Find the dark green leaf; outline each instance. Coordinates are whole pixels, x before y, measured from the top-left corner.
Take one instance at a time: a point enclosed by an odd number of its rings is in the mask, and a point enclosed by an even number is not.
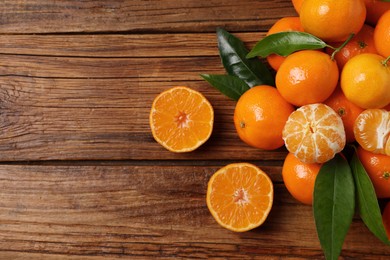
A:
[[[383,2],[390,2],[390,0],[380,0]]]
[[[328,46],[325,42],[318,38],[308,33],[292,31],[288,32],[282,32],[269,35],[264,38],[257,43],[247,56],[247,58],[252,58],[257,56],[266,57],[271,54],[277,54],[282,56],[286,56],[294,52],[299,50],[316,49],[320,49]]]
[[[235,100],[238,100],[241,95],[246,91],[250,88],[249,87],[244,81],[239,78],[235,76],[227,75],[219,75],[201,74],[202,78],[204,79],[226,96]]]
[[[355,205],[355,190],[352,173],[347,161],[338,154],[333,159],[323,164],[316,178],[313,199],[313,207],[315,222],[319,239],[325,255],[326,259],[337,259],[340,254],[344,240],[353,218]]]
[[[265,64],[258,59],[247,59],[246,56],[249,52],[244,45],[242,41],[233,35],[223,29],[217,29],[218,46],[222,63],[225,69],[229,75],[236,76],[245,81],[249,87],[251,87],[264,84],[274,86],[274,80],[273,76]]]
[[[384,226],[383,226],[381,213],[374,187],[367,173],[359,159],[356,152],[355,153],[352,158],[351,162],[351,166],[355,182],[357,193],[357,203],[360,215],[363,221],[370,231],[384,243],[390,246],[390,241],[388,240]]]

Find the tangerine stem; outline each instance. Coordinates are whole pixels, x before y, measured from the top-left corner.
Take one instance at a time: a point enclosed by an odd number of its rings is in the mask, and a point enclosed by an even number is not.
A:
[[[351,33],[349,37],[347,39],[342,45],[337,48],[335,48],[331,56],[331,59],[334,60],[335,55],[350,42],[350,40],[356,35],[353,33]]]
[[[386,66],[387,66],[387,64],[390,60],[390,56],[389,56],[383,61],[383,65]]]

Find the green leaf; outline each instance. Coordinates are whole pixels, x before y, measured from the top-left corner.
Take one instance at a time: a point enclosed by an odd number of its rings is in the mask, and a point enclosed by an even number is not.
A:
[[[338,154],[333,159],[323,164],[316,178],[313,199],[313,208],[316,227],[319,239],[325,255],[326,259],[337,259],[340,254],[344,240],[353,218],[355,206],[355,190],[352,173],[347,161]]]
[[[252,59],[247,59],[246,56],[249,52],[244,45],[242,41],[233,35],[223,29],[219,28],[217,31],[218,47],[223,66],[229,75],[235,76],[245,81],[249,87],[251,87],[264,84],[274,86],[274,78],[270,71],[265,64],[261,62],[258,58]]]
[[[222,93],[228,97],[235,100],[238,100],[242,94],[246,91],[250,89],[248,85],[244,81],[239,78],[235,76],[227,75],[219,75],[201,74],[201,77],[205,80],[211,85],[217,89]]]
[[[357,203],[360,215],[363,221],[370,231],[385,244],[390,245],[385,229],[383,225],[381,212],[376,195],[374,187],[367,173],[359,159],[356,152],[355,153],[352,158],[351,163],[351,167],[353,174],[355,182],[357,193]]]
[[[247,58],[252,58],[257,56],[266,57],[271,54],[277,54],[282,56],[286,56],[296,51],[302,50],[313,49],[321,49],[328,46],[325,42],[318,38],[308,33],[302,32],[292,31],[287,32],[282,32],[268,35],[257,43],[247,56]]]

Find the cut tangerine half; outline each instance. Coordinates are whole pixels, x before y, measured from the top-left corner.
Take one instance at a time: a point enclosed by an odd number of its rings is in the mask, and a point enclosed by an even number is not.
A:
[[[259,226],[264,223],[272,207],[273,201],[273,183],[266,173],[254,165],[246,163],[234,163],[226,166],[217,171],[211,178],[208,184],[207,195],[207,205],[212,215],[221,226],[235,232],[242,232],[250,230]]]
[[[367,109],[360,114],[357,118],[354,125],[354,133],[356,141],[360,144],[362,148],[368,151],[375,153],[390,155],[390,111],[383,109]]]
[[[292,153],[303,162],[308,163],[323,163],[330,160],[338,153],[343,150],[346,143],[346,136],[342,120],[334,110],[325,104],[319,103],[301,106],[290,115],[283,130],[283,137],[287,150]]]
[[[152,105],[149,120],[150,125],[154,139],[164,147],[173,152],[189,152],[194,150],[200,146],[208,140],[212,132],[213,127],[214,115],[213,108],[206,98],[199,92],[189,88],[180,86],[172,88],[163,92],[156,97]]]

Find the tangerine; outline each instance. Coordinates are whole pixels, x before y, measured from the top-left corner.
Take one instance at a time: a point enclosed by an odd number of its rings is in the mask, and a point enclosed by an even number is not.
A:
[[[303,162],[308,163],[323,163],[331,159],[344,148],[346,141],[345,132],[342,120],[334,110],[325,104],[318,103],[303,106],[299,108],[290,115],[283,130],[283,137],[287,150],[292,153]]]
[[[390,104],[390,66],[387,66],[384,62],[385,58],[379,55],[371,53],[363,53],[365,54],[360,54],[350,59],[345,65],[342,71],[340,83],[343,91],[348,100],[360,107],[365,109],[372,108],[380,108]]]
[[[309,205],[312,205],[313,201],[313,196],[315,181],[322,164],[314,163],[305,163],[300,160],[292,153],[288,153],[284,161],[282,172],[283,180],[286,187],[290,194],[296,199],[302,203]]]
[[[377,154],[364,150],[360,145],[357,150],[358,156],[360,160],[372,182],[375,189],[376,194],[378,198],[390,198],[390,156],[379,154]]]
[[[293,3],[294,8],[299,15],[300,11],[302,4],[304,0],[292,0],[292,5]]]
[[[289,115],[294,111],[294,107],[282,98],[276,88],[265,85],[260,85],[252,88],[246,91],[239,99],[236,105],[234,113],[234,122],[236,130],[240,138],[247,144],[260,149],[272,150],[283,146],[282,131]]]
[[[208,140],[211,134],[213,128],[214,114],[212,106],[204,96],[199,92],[184,86],[179,86],[167,90],[161,93],[154,99],[150,113],[149,121],[153,136],[157,142],[170,151],[175,152],[186,152],[193,151]]]
[[[390,111],[383,109],[367,109],[360,114],[357,118],[354,125],[354,133],[356,140],[360,145],[364,149],[371,152],[376,153],[390,155]]]
[[[303,50],[290,54],[282,64],[276,74],[276,86],[283,98],[293,105],[298,106],[307,105],[307,104],[324,102],[333,92],[337,85],[339,77],[339,71],[336,62],[332,60],[329,55],[323,52],[315,50]]]
[[[267,35],[268,35],[280,32],[291,31],[298,31],[303,32],[303,30],[299,17],[284,17],[280,19],[268,30]],[[270,65],[273,69],[277,71],[285,59],[285,57],[275,54],[271,54],[267,56],[267,60]]]
[[[346,135],[346,142],[351,143],[355,141],[354,133],[353,130],[355,121],[359,114],[365,111],[351,102],[347,99],[339,87],[337,87],[333,94],[327,99],[324,103],[332,108],[342,119]]]
[[[300,17],[302,25],[305,31],[318,37],[325,41],[336,42],[345,41],[350,34],[359,32],[363,25],[366,17],[366,8],[363,0],[304,0],[300,9]]]
[[[380,0],[365,0],[365,3],[367,12],[366,19],[366,23],[371,24],[372,26],[376,25],[379,19],[386,11],[390,10],[390,3]]]
[[[206,200],[209,211],[217,222],[223,227],[236,232],[244,232],[262,225],[266,219],[272,207],[273,201],[273,195],[274,191],[272,182],[266,173],[254,165],[247,163],[234,163],[226,166],[218,170],[210,179],[208,183],[207,194]]]
[[[390,56],[390,10],[388,10],[381,16],[375,28],[374,35],[374,39],[376,48],[379,54],[385,57],[386,57]]]
[[[374,28],[370,26],[365,24],[362,28],[343,48],[338,52],[334,56],[334,57],[339,67],[340,72],[348,60],[357,55],[363,53],[377,53],[374,41]],[[330,43],[331,46],[341,46],[343,43]],[[333,50],[328,48],[327,50],[333,52]]]

